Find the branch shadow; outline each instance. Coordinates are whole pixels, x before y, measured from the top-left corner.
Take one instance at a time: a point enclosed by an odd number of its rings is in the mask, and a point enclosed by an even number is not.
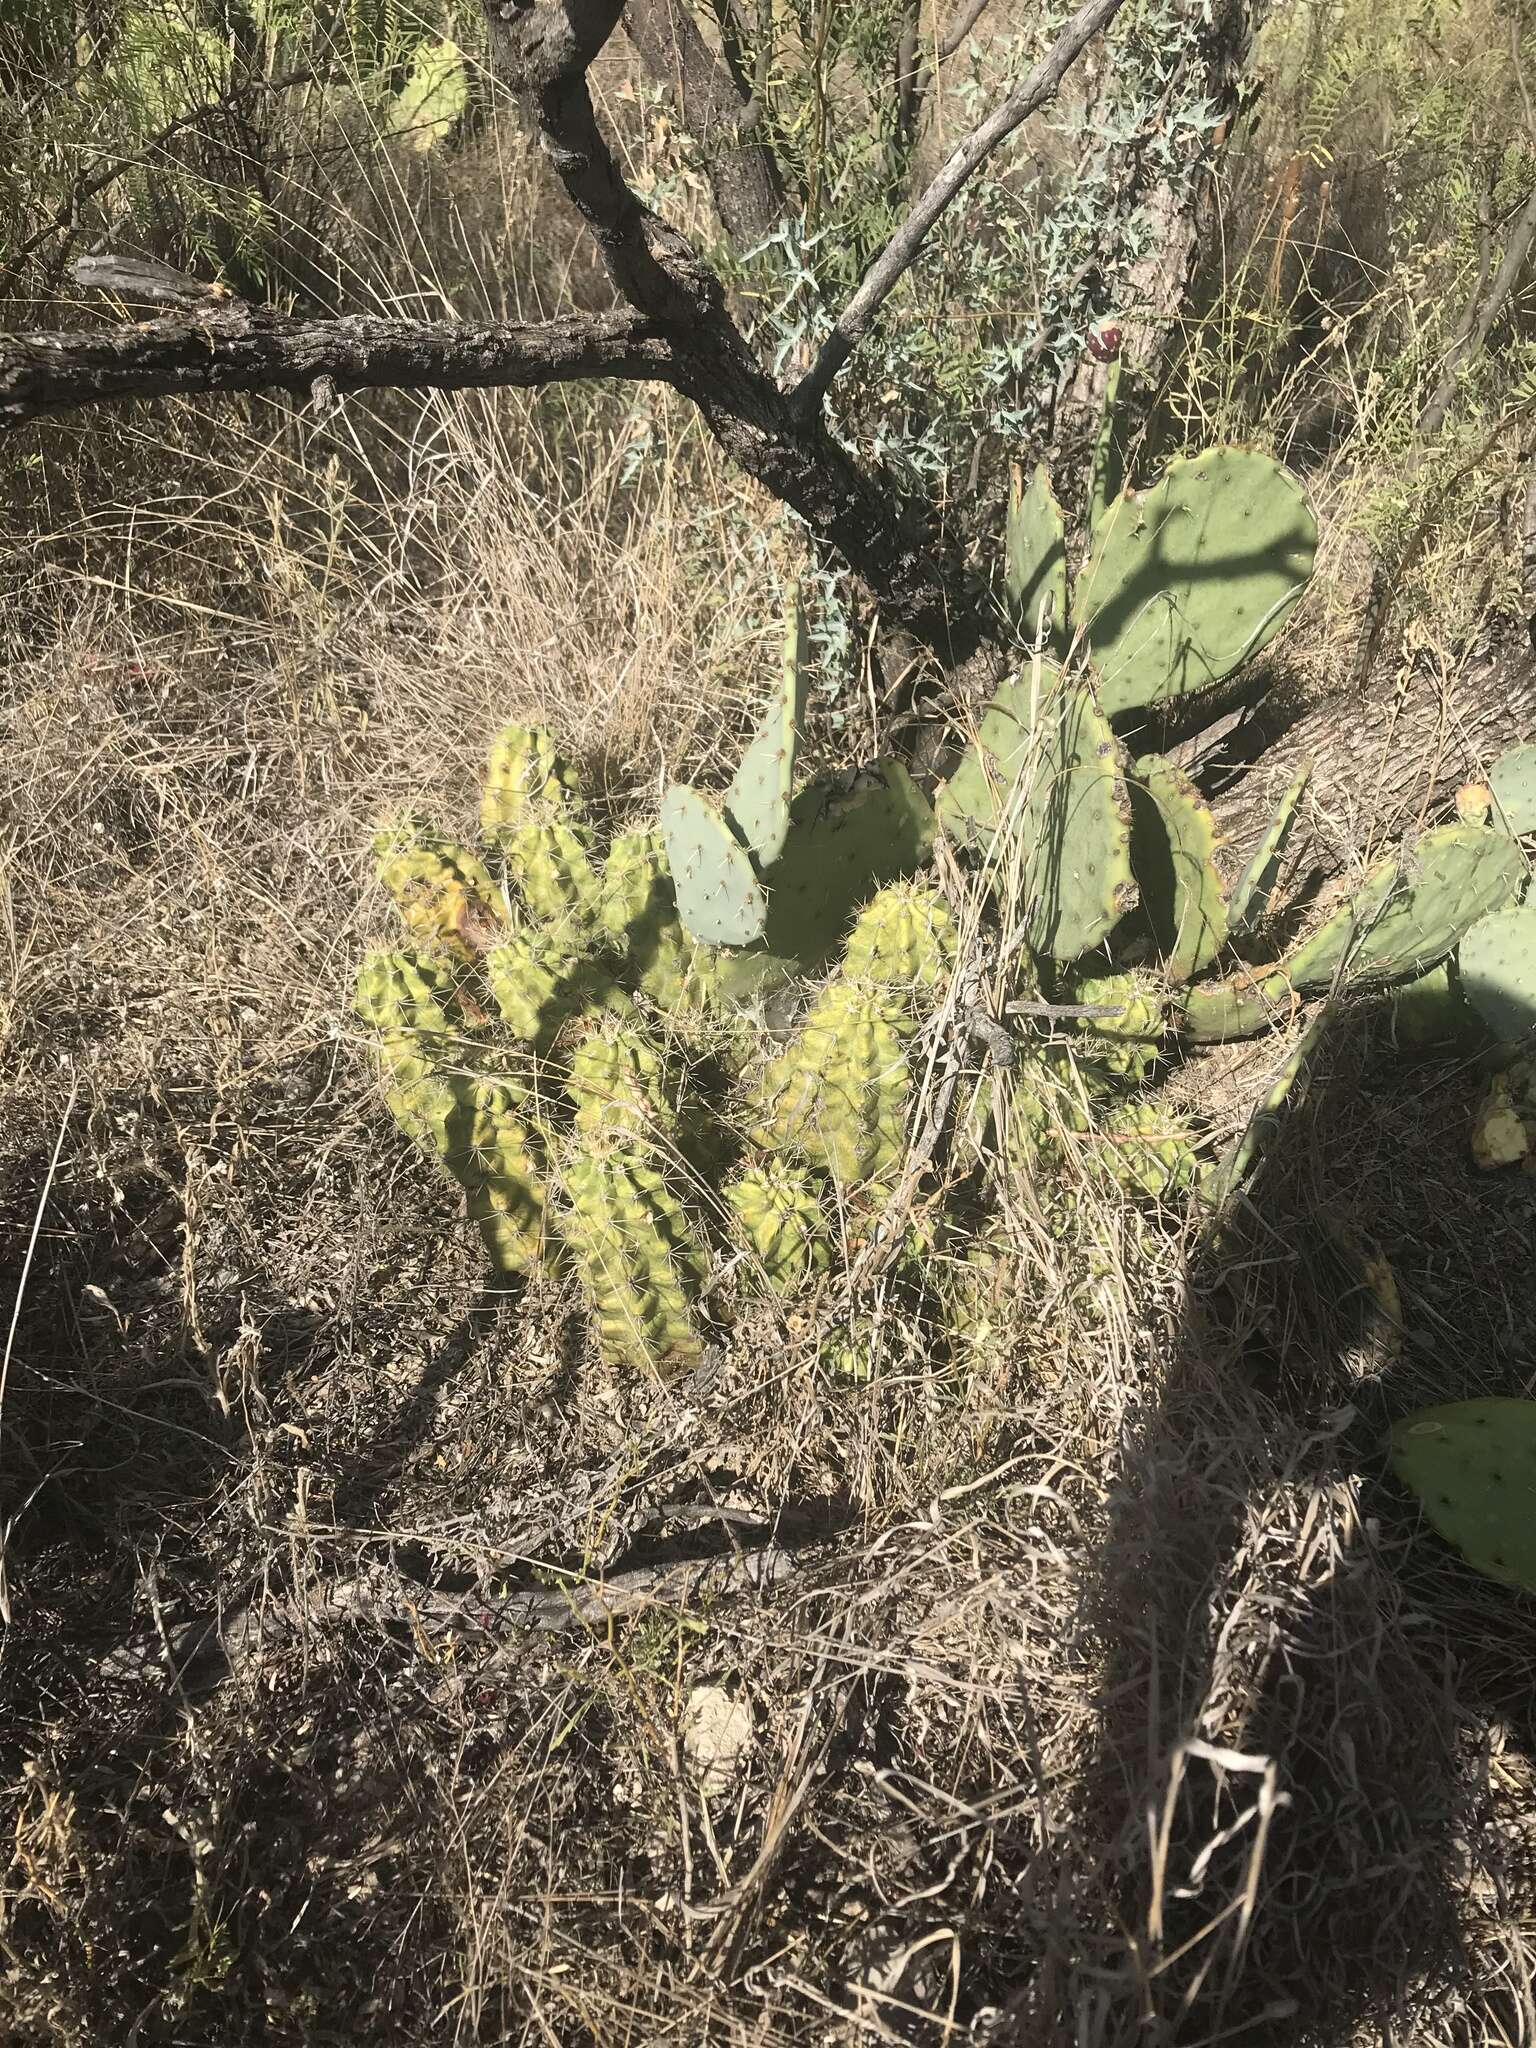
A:
[[[1371,1058],[1371,1021],[1343,1014],[1324,1043],[1333,1072],[1284,1123],[1244,1201],[1192,1245],[1183,1327],[1142,1412],[1134,1416],[1083,1620],[1107,1650],[1090,1782],[1099,1788],[1093,1827],[1124,1938],[1111,1968],[1080,1967],[1059,2019],[1069,2038],[1160,2043],[1394,2040],[1422,2017],[1426,2039],[1526,2038],[1528,1997],[1498,1957],[1501,1910],[1530,1891],[1517,1851],[1493,1825],[1488,1773],[1474,1764],[1496,1738],[1508,1770],[1529,1778],[1536,1603],[1481,1580],[1420,1527],[1416,1505],[1387,1471],[1387,1434],[1397,1416],[1435,1400],[1530,1390],[1536,1310],[1530,1200],[1510,1214],[1510,1184],[1480,1179],[1465,1152],[1466,1073],[1449,1062],[1417,1071]],[[1084,2033],[1085,1999],[1101,2017]]]

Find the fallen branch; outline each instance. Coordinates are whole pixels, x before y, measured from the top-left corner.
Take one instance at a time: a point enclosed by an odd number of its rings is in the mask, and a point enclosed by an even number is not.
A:
[[[37,333],[0,340],[0,425],[13,426],[32,418],[106,400],[275,391],[306,394],[326,378],[337,392],[376,388],[456,390],[499,387],[527,388],[588,377],[672,380],[676,351],[656,323],[628,310],[594,316],[557,318],[543,323],[472,326],[364,317],[305,320],[271,314],[238,302],[211,300],[191,313],[87,333]]]

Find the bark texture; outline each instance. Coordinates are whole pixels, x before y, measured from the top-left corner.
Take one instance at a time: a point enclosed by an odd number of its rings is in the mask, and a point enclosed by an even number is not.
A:
[[[717,211],[730,240],[743,251],[763,241],[780,219],[785,203],[784,188],[773,153],[754,137],[758,110],[727,64],[707,43],[682,0],[631,0],[625,11],[625,26],[648,71],[668,92],[681,124],[699,146]]]
[[[1481,777],[1501,750],[1536,731],[1536,659],[1524,634],[1510,625],[1452,675],[1419,665],[1408,674],[1396,697],[1347,689],[1308,707],[1279,690],[1262,701],[1207,758],[1200,778],[1214,793],[1218,818],[1240,853],[1256,844],[1288,782],[1305,760],[1313,764],[1309,800],[1319,866],[1332,873],[1341,870],[1370,843],[1396,842],[1444,814],[1458,784]]]
[[[527,387],[588,377],[666,379],[674,367],[674,349],[658,325],[632,310],[525,325],[461,326],[361,317],[308,321],[279,317],[237,302],[97,332],[0,337],[0,424],[15,425],[29,418],[105,400],[280,390],[303,395],[327,379],[335,393],[367,388],[440,389]]]

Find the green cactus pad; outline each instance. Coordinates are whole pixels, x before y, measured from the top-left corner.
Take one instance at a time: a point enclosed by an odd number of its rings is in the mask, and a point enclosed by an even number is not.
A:
[[[1066,964],[1100,944],[1136,900],[1130,849],[1131,812],[1121,751],[1089,688],[1079,687],[1058,692],[1041,710],[1042,744],[1021,826],[1024,914],[1030,942],[1037,952]]]
[[[725,1199],[737,1217],[760,1272],[774,1291],[789,1295],[815,1272],[827,1270],[832,1256],[825,1220],[812,1178],[781,1159],[746,1168],[724,1191]]]
[[[758,1091],[762,1142],[792,1150],[826,1166],[838,1183],[858,1183],[882,1175],[902,1153],[911,1074],[904,1046],[908,1028],[903,1011],[879,987],[834,980],[814,1004],[797,1039],[766,1069]]]
[[[1417,1411],[1402,1418],[1392,1431],[1392,1464],[1399,1478],[1418,1496],[1428,1520],[1477,1570],[1502,1583],[1536,1592],[1536,1401],[1488,1398],[1451,1403]]]
[[[1061,687],[1061,671],[1051,663],[1043,662],[1004,683],[990,701],[979,723],[976,736],[939,796],[936,814],[948,833],[961,844],[984,850],[990,846],[1006,811],[1019,816],[1016,787],[1029,765],[1033,751],[1032,740],[1041,705],[1056,696]]]
[[[1450,953],[1473,924],[1507,900],[1525,865],[1517,847],[1503,834],[1478,825],[1445,824],[1425,833],[1398,869],[1392,887],[1383,882],[1395,864],[1387,861],[1369,872],[1359,897],[1284,964],[1297,987],[1315,991],[1332,985],[1342,955],[1347,955],[1349,982],[1355,986],[1380,986],[1418,974]],[[1347,925],[1352,914],[1359,933],[1354,943],[1339,934],[1340,919]]]
[[[566,1087],[576,1107],[574,1125],[595,1144],[675,1144],[677,1124],[667,1093],[664,1065],[658,1050],[639,1031],[623,1029],[606,1034],[595,1033],[583,1041],[572,1056]]]
[[[723,818],[691,787],[675,783],[664,793],[660,822],[681,923],[694,938],[709,945],[750,946],[763,935],[768,905],[749,858]]]
[[[1232,892],[1228,911],[1228,935],[1235,939],[1249,935],[1266,916],[1280,876],[1288,843],[1299,814],[1299,807],[1310,778],[1311,765],[1305,763],[1282,798],[1270,824]]]
[[[989,847],[1006,817],[1016,818],[1029,939],[1035,949],[1065,963],[1098,944],[1135,901],[1130,849],[1130,809],[1120,750],[1089,689],[1064,687],[1056,670],[1042,663],[1037,676],[1029,671],[1001,687],[982,718],[977,737],[941,794],[937,811],[943,824],[962,844]],[[1028,777],[1028,795],[1021,801],[1015,787]]]
[[[1301,487],[1281,465],[1258,451],[1232,447],[1174,460],[1156,486],[1119,496],[1099,523],[1076,587],[1073,610],[1101,672],[1103,708],[1111,717],[1203,690],[1225,677],[1266,644],[1285,623],[1312,574],[1317,539],[1315,519]]]
[[[1220,1207],[1247,1180],[1266,1149],[1273,1143],[1282,1127],[1282,1116],[1327,1025],[1326,1013],[1321,1013],[1307,1026],[1227,1151],[1202,1178],[1201,1193],[1212,1206]]]
[[[1119,402],[1125,359],[1117,356],[1109,366],[1106,378],[1099,426],[1090,464],[1087,505],[1087,531],[1091,542],[1103,526],[1110,509],[1123,490],[1125,468],[1124,450],[1125,418]]]
[[[1392,855],[1369,868],[1358,890],[1338,907],[1307,941],[1287,956],[1280,979],[1303,991],[1326,992],[1344,974],[1351,979],[1372,928],[1381,919],[1399,883],[1399,861]]]
[[[1519,838],[1536,832],[1536,743],[1528,743],[1508,749],[1495,763],[1490,774],[1490,785],[1497,807],[1497,818],[1506,831]]]
[[[1391,995],[1389,1023],[1393,1042],[1402,1048],[1423,1048],[1461,1043],[1481,1035],[1479,1022],[1454,980],[1448,960],[1396,988]]]
[[[882,760],[863,772],[854,790],[845,793],[837,781],[814,781],[795,799],[790,830],[781,858],[767,874],[769,897],[765,927],[763,972],[805,972],[821,965],[841,945],[855,912],[886,884],[913,875],[929,861],[935,834],[934,812],[900,762]]]
[[[544,728],[513,724],[505,727],[492,744],[482,798],[481,825],[484,836],[496,844],[529,823],[543,822],[556,815],[577,818],[584,808],[577,773],[560,752],[551,734]]]
[[[1007,515],[1005,545],[1005,584],[1009,609],[1015,629],[1026,646],[1059,656],[1066,649],[1068,634],[1068,585],[1064,519],[1043,465],[1037,464],[1027,489],[1022,487],[1017,471],[1013,477]],[[1045,632],[1040,632],[1043,607]]]
[[[1462,992],[1496,1039],[1513,1044],[1536,1027],[1536,903],[1501,909],[1475,922],[1461,941],[1457,959],[1457,977]]]
[[[743,757],[724,799],[726,817],[762,867],[768,866],[780,856],[789,829],[791,800],[799,732],[805,706],[806,623],[802,598],[797,585],[793,595],[780,683],[775,699]]]
[[[957,937],[952,913],[936,891],[913,882],[897,882],[880,891],[859,914],[845,948],[843,975],[846,980],[876,984],[910,998],[935,991],[946,978],[956,957]]]
[[[605,1151],[575,1154],[565,1163],[559,1227],[592,1306],[602,1350],[610,1360],[651,1369],[684,1369],[698,1362],[703,1347],[690,1311],[690,1295],[702,1276],[703,1259],[681,1206],[656,1168],[632,1156]]]
[[[1188,981],[1214,961],[1228,935],[1228,910],[1225,884],[1215,857],[1224,843],[1211,810],[1187,776],[1167,758],[1153,753],[1138,761],[1130,786],[1133,809],[1131,860],[1141,900],[1172,981]]]
[[[1181,1036],[1193,1043],[1218,1043],[1254,1036],[1286,1022],[1294,1013],[1297,1002],[1296,989],[1285,974],[1272,973],[1256,978],[1245,969],[1224,981],[1195,985],[1182,994],[1176,1022]]]
[[[400,820],[384,827],[374,839],[378,878],[394,900],[409,935],[418,944],[464,960],[472,960],[505,921],[501,896],[489,871],[477,855],[450,840],[430,826],[415,820]]]

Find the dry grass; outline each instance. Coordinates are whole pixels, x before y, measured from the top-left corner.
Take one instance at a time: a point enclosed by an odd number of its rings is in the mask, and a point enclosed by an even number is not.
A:
[[[1524,2043],[1534,2038],[1531,1615],[1426,1540],[1382,1470],[1384,1423],[1421,1399],[1530,1388],[1532,1198],[1476,1182],[1460,1141],[1470,1077],[1370,1060],[1370,1020],[1344,1020],[1249,1205],[1217,1243],[1084,1184],[1065,1227],[1024,1183],[1007,1205],[1020,1270],[994,1350],[934,1356],[876,1284],[877,1370],[853,1385],[820,1363],[834,1300],[747,1324],[708,1370],[661,1388],[604,1371],[558,1286],[491,1294],[451,1197],[394,1131],[347,1016],[352,970],[385,909],[363,882],[375,820],[405,805],[467,820],[489,734],[510,715],[547,717],[619,817],[736,736],[761,672],[789,541],[676,409],[633,398],[358,407],[326,438],[260,405],[208,432],[184,411],[123,423],[85,458],[61,435],[19,477],[28,528],[0,705],[0,1323],[17,1303],[0,1411],[5,1620],[0,1646],[0,2034],[8,2041],[944,2043]],[[1318,472],[1336,550],[1303,645],[1325,671],[1360,592],[1356,462]],[[735,1770],[712,1783],[689,1760],[688,1701],[709,1684],[747,1704],[752,1732]],[[1378,1254],[1395,1272],[1403,1322],[1384,1316],[1362,1276]],[[878,740],[852,696],[836,746]]]

